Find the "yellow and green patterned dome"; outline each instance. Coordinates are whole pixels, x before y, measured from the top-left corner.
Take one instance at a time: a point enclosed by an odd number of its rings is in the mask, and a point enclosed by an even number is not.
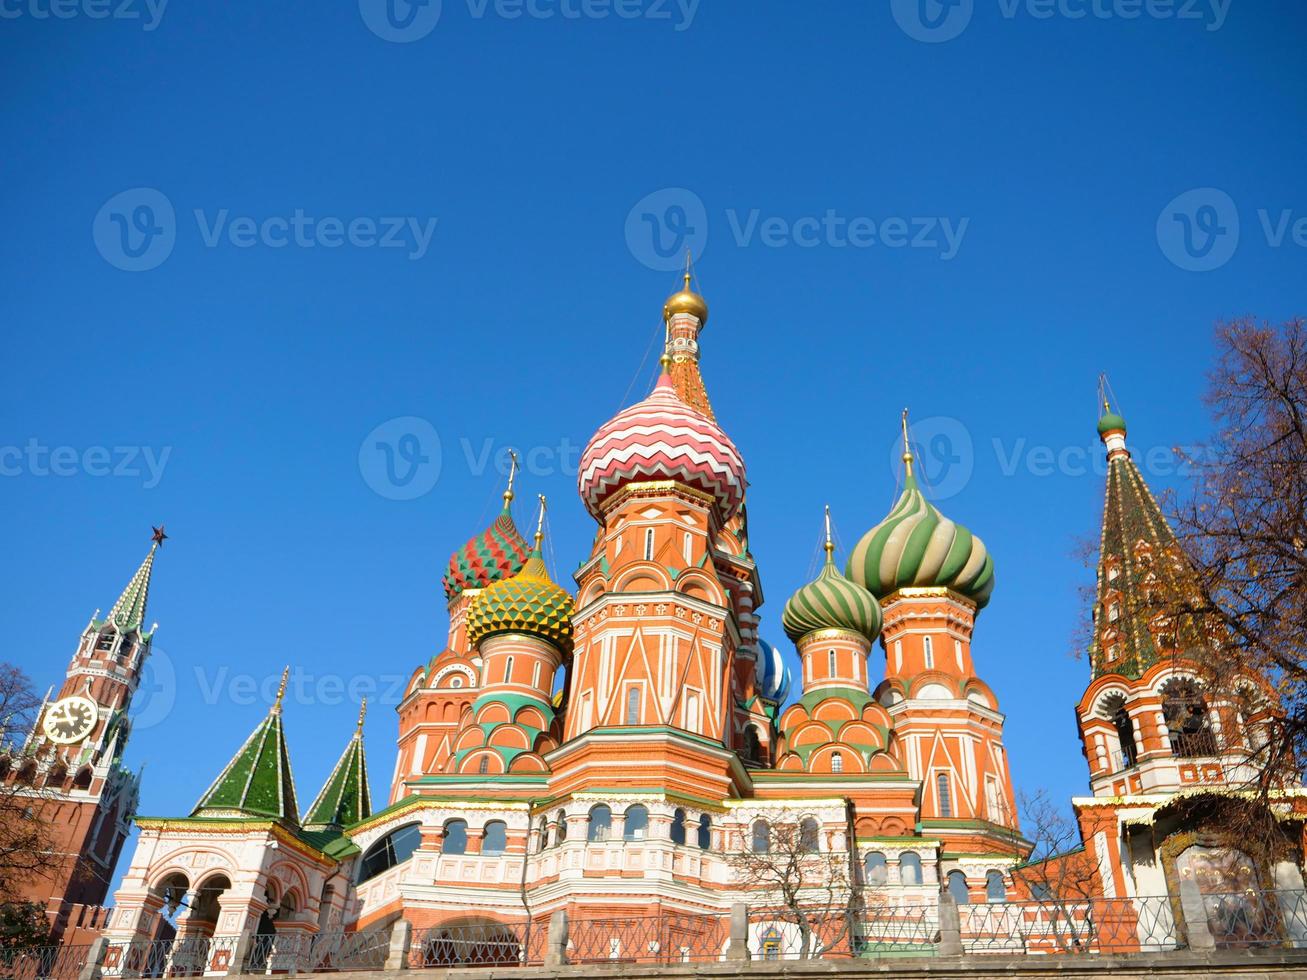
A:
[[[937,587],[950,589],[982,607],[988,602],[994,585],[994,564],[981,539],[962,526],[946,518],[924,498],[912,473],[908,454],[909,465],[902,494],[888,516],[865,534],[852,551],[848,564],[848,577],[881,600],[898,589],[906,587]]]
[[[535,548],[520,572],[513,576],[493,583],[476,595],[468,611],[467,632],[469,642],[475,645],[486,637],[502,633],[522,633],[535,636],[550,643],[564,653],[570,652],[572,644],[572,616],[574,609],[573,599],[569,593],[550,579],[541,556],[539,535]]]
[[[786,603],[782,616],[782,625],[788,637],[796,643],[809,633],[824,629],[843,629],[861,634],[873,643],[881,630],[882,616],[879,604],[867,590],[846,578],[837,568],[828,549],[825,566],[815,580],[800,588]]]

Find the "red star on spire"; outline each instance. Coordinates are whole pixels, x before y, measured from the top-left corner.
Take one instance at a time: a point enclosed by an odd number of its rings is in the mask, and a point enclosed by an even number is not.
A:
[[[156,527],[152,527],[152,539],[156,547],[161,545],[169,536],[165,533],[163,524]]]

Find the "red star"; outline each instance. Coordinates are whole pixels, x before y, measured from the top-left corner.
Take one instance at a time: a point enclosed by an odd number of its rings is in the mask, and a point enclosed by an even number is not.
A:
[[[169,536],[165,533],[163,524],[156,527],[152,527],[152,540],[156,546],[161,546],[163,543]]]

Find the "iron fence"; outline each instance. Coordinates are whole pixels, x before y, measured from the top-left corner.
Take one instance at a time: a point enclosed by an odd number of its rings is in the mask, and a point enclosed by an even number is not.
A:
[[[1180,948],[1186,945],[1177,927],[1170,899],[1163,897],[1143,897],[1135,898],[1020,901],[962,905],[958,907],[963,952],[1017,954],[1158,952]]]
[[[1218,948],[1252,948],[1277,946],[1301,948],[1307,946],[1307,891],[1260,891],[1251,889],[1238,893],[1207,894],[1202,897],[1207,927]]]
[[[901,904],[878,902],[867,907],[862,913],[856,925],[852,940],[854,954],[860,957],[903,956],[935,956],[940,936],[938,905]]]
[[[237,937],[176,937],[171,939],[149,940],[112,941],[106,944],[101,969],[102,976],[116,978],[188,977],[212,973],[226,973],[231,966],[238,941]]]
[[[860,954],[860,937],[863,913],[844,909],[797,909],[789,907],[749,909],[748,943],[751,956],[756,959],[770,960],[825,959],[850,958]]]
[[[390,927],[352,932],[288,933],[255,935],[249,946],[243,972],[271,974],[364,971],[382,970],[389,950]]]
[[[75,980],[85,965],[90,949],[89,945],[65,945],[61,946],[46,946],[11,949],[0,948],[0,980]]]
[[[681,914],[663,913],[647,916],[590,918],[569,920],[567,955],[569,963],[612,963],[666,964],[715,961],[723,959],[729,937],[729,916],[718,914]]]
[[[411,940],[409,964],[412,968],[463,966],[506,966],[537,965],[543,963],[547,933],[547,921],[533,920],[529,922],[503,922],[481,921],[445,924],[415,931]]]

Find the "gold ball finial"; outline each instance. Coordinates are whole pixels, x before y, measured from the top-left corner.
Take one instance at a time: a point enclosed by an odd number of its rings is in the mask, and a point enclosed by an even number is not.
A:
[[[673,316],[682,313],[687,313],[696,317],[699,321],[701,329],[705,324],[708,317],[708,306],[705,299],[691,288],[692,271],[690,254],[687,250],[685,271],[683,277],[683,286],[681,290],[669,296],[664,305],[664,319],[669,322]]]

